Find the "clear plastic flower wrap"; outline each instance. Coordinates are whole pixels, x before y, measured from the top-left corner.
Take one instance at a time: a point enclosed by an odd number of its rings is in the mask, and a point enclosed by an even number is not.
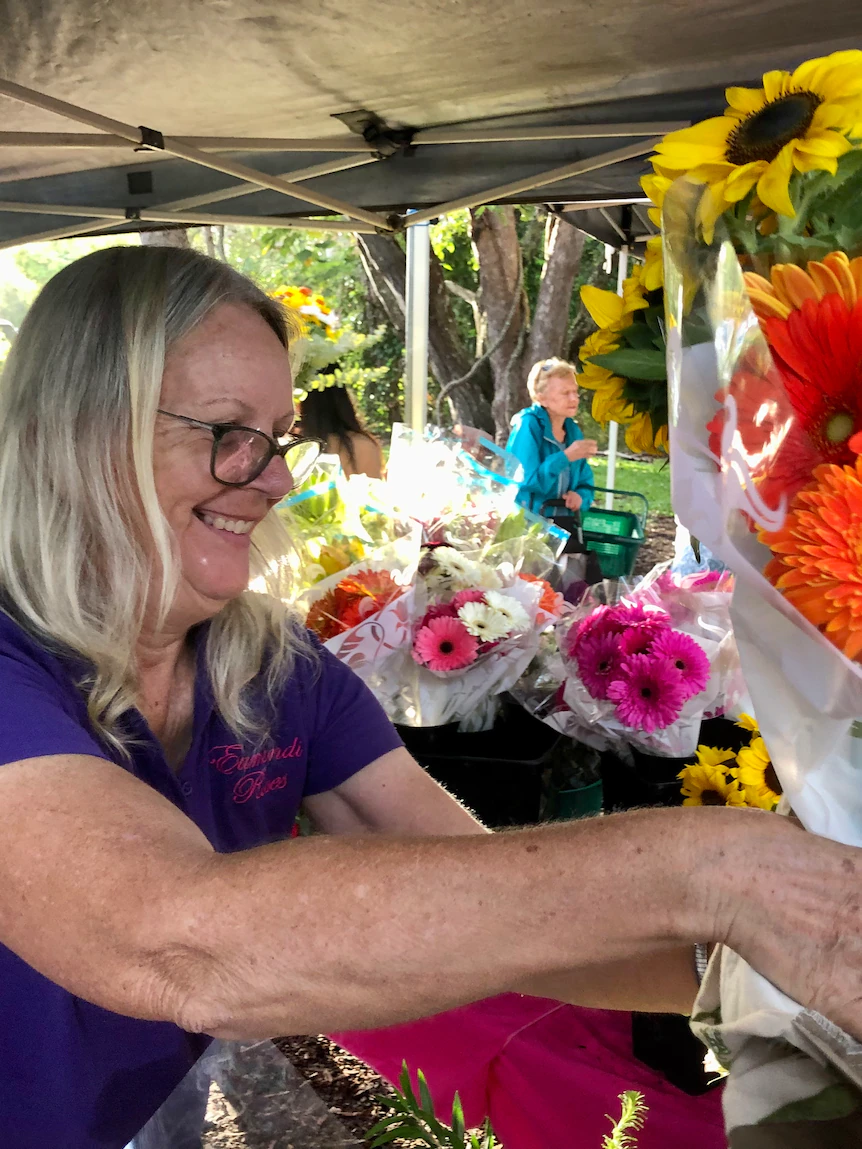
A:
[[[753,709],[784,793],[783,811],[791,809],[809,831],[862,846],[862,596],[862,552],[858,543],[862,526],[862,394],[858,385],[862,356],[862,261],[820,244],[793,264],[762,258],[742,264],[719,219],[712,242],[705,242],[696,224],[703,187],[678,179],[664,199],[664,224],[673,504],[680,521],[735,573],[731,618]],[[765,1121],[786,1104],[804,1102],[848,1079],[862,1087],[862,1046],[788,999],[730,951],[717,951],[701,994],[694,1026],[719,1055],[734,1062],[724,1101],[728,1127]]]
[[[291,559],[293,583],[300,590],[308,588],[331,576],[371,557],[378,548],[415,533],[415,525],[409,517],[396,511],[390,499],[390,489],[385,482],[357,474],[346,477],[339,471],[331,475],[319,473],[281,503],[277,509],[291,535],[294,551]]]
[[[516,458],[483,437],[467,448],[460,439],[437,427],[429,426],[421,433],[397,422],[393,427],[387,470],[387,484],[393,504],[401,511],[422,524],[425,542],[480,548],[492,544],[501,524],[515,509],[515,500],[524,472]]]
[[[675,758],[694,753],[703,717],[721,708],[723,682],[722,644],[727,634],[712,617],[706,626],[696,611],[678,612],[675,620],[663,607],[661,597],[654,591],[639,597],[626,594],[612,606],[601,602],[594,591],[587,594],[578,607],[565,615],[557,625],[557,637],[565,673],[562,695],[564,706],[551,716],[555,727],[598,750],[634,747],[655,755]]]

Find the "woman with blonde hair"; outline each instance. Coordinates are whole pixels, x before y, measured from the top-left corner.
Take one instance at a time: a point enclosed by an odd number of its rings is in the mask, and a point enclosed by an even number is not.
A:
[[[25,320],[0,379],[0,806],[0,1124],[3,1149],[122,1149],[163,1104],[212,1038],[238,1039],[375,1027],[443,1010],[512,988],[591,1004],[686,1010],[696,991],[693,942],[728,942],[786,991],[862,1036],[862,913],[857,892],[862,853],[806,835],[783,819],[729,810],[652,810],[493,836],[416,765],[362,681],[306,635],[283,600],[284,539],[272,510],[316,456],[319,444],[296,437],[285,314],[250,282],[215,260],[180,248],[130,247],[102,250],[64,269],[43,289]],[[290,837],[300,804],[319,832],[309,837]],[[727,871],[732,856],[749,862],[745,884]]]
[[[523,464],[524,474],[517,501],[528,509],[540,514],[544,505],[552,500],[563,499],[568,510],[587,511],[593,499],[594,483],[588,458],[596,454],[597,446],[595,440],[586,440],[574,420],[579,408],[579,392],[575,366],[559,358],[549,358],[536,363],[528,374],[527,387],[533,404],[514,415],[506,448]]]

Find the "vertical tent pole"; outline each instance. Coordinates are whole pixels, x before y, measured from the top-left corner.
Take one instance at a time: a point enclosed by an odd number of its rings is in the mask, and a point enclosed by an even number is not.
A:
[[[608,426],[608,449],[606,487],[614,489],[615,483],[619,423],[611,421]],[[624,245],[619,249],[618,261],[617,294],[623,295],[623,284],[628,274],[628,245]],[[613,509],[613,494],[609,493],[605,495],[605,509]]]
[[[416,431],[424,430],[427,416],[429,326],[430,256],[430,224],[426,222],[409,228],[407,234],[406,274],[405,389],[405,423]]]

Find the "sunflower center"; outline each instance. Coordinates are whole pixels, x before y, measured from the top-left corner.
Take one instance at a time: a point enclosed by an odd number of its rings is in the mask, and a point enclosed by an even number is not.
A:
[[[446,655],[451,654],[454,649],[454,644],[448,640],[444,640],[440,645],[439,650],[441,654]]]
[[[776,794],[783,794],[783,789],[779,780],[776,772],[771,761],[766,768],[764,774],[764,781],[771,791]]]
[[[703,791],[701,796],[702,804],[706,806],[712,806],[725,805],[724,798],[715,790],[708,789]]]
[[[745,117],[728,136],[725,157],[728,162],[737,165],[758,161],[772,162],[786,145],[795,139],[803,138],[811,125],[817,108],[823,100],[813,92],[797,92],[789,94],[769,103],[761,110]]]
[[[828,420],[825,427],[825,438],[831,443],[844,443],[854,432],[854,418],[847,412],[843,411],[833,414]]]

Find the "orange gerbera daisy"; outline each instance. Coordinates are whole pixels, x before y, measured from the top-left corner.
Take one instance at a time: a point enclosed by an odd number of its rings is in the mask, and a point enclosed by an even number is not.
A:
[[[858,660],[862,650],[862,458],[857,457],[854,466],[822,465],[815,470],[812,484],[797,494],[781,530],[774,532],[759,532],[759,537],[772,551],[773,556],[763,573],[809,621],[820,629],[848,658]]]
[[[335,587],[313,603],[306,618],[306,625],[325,641],[355,626],[380,610],[401,593],[402,589],[387,571],[362,570],[341,580]]]

